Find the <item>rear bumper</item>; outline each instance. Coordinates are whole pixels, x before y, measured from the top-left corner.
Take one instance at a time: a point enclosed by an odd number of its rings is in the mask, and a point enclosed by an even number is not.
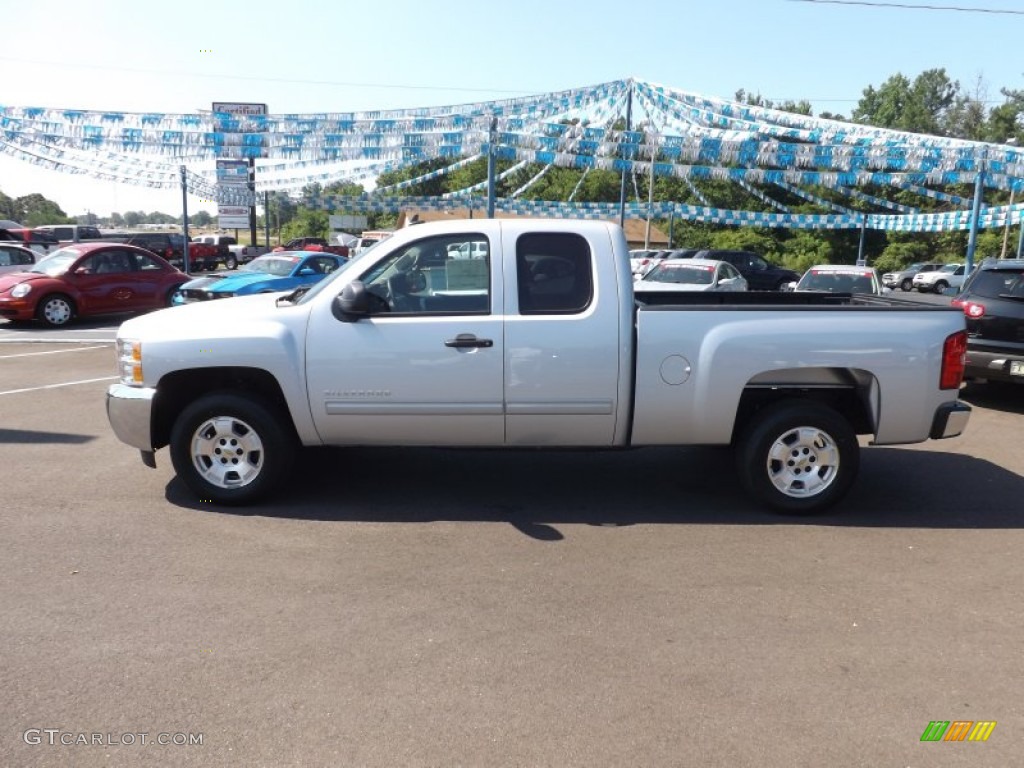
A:
[[[151,424],[154,398],[157,390],[149,388],[130,387],[123,384],[113,384],[108,389],[106,403],[108,420],[116,436],[123,442],[138,449],[144,453],[153,453]]]
[[[941,404],[936,410],[930,434],[930,439],[941,439],[954,437],[962,434],[967,425],[972,410],[970,406],[958,401]]]
[[[966,359],[965,378],[978,378],[1010,382],[1024,383],[1024,376],[1011,374],[1011,363],[1017,362],[1024,366],[1024,352],[1018,350],[1006,351],[982,351],[971,349],[969,339]]]

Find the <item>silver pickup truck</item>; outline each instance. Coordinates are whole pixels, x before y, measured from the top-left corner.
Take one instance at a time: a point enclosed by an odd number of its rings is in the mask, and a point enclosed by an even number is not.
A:
[[[627,243],[618,225],[591,221],[476,219],[406,227],[312,287],[283,293],[216,300],[160,311],[124,322],[117,335],[121,382],[108,389],[108,419],[120,440],[140,450],[145,464],[155,466],[155,451],[168,444],[175,472],[202,498],[225,504],[252,503],[284,485],[299,446],[443,446],[615,448],[667,445],[732,445],[737,479],[756,500],[780,510],[800,514],[822,510],[844,497],[859,470],[859,434],[881,446],[957,436],[965,427],[971,409],[957,400],[967,347],[963,312],[883,298],[802,293],[634,294]],[[461,248],[474,257],[451,258]]]

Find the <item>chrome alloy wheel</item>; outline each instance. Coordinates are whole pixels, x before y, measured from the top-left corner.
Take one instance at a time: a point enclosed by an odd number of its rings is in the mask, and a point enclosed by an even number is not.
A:
[[[243,487],[253,482],[262,472],[264,461],[264,445],[258,433],[247,423],[237,418],[228,416],[215,416],[203,421],[193,434],[191,441],[191,457],[196,470],[205,481],[216,487],[225,489]]]
[[[840,453],[832,436],[818,428],[806,426],[791,428],[777,437],[769,450],[766,467],[770,481],[780,493],[793,498],[804,498],[816,496],[826,490],[837,477],[840,463]]]

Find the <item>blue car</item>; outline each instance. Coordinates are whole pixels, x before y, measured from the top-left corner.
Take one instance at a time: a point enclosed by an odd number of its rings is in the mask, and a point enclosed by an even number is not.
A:
[[[342,257],[321,252],[305,251],[282,251],[258,257],[230,275],[212,275],[199,278],[184,283],[172,298],[172,304],[178,305],[219,298],[286,291],[318,282],[339,267],[345,261]]]

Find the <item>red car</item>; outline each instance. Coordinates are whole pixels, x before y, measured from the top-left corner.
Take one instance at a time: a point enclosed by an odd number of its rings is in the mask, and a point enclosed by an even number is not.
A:
[[[63,326],[76,316],[81,316],[143,311],[170,306],[172,293],[190,278],[159,257],[142,248],[116,243],[80,243],[66,246],[54,252],[25,271],[0,275],[0,317],[12,320],[30,320],[34,318],[51,326]]]

